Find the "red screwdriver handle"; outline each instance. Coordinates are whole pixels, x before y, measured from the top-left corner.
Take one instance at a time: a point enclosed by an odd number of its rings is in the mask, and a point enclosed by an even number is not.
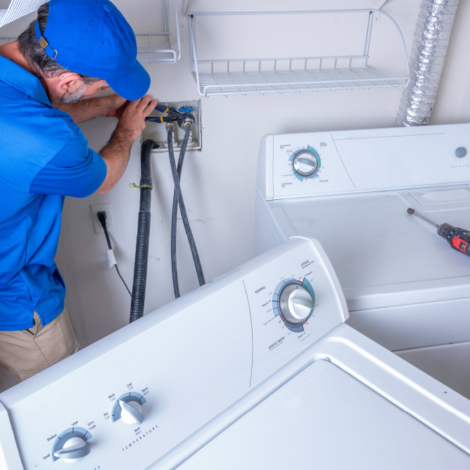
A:
[[[452,247],[465,254],[467,254],[468,242],[458,237],[454,237],[451,243]]]
[[[470,257],[470,232],[461,228],[453,226],[447,223],[443,223],[438,228],[438,234],[447,240],[451,247],[456,250]]]
[[[451,246],[458,251],[459,251],[468,256],[470,256],[470,251],[469,247],[470,243],[470,233],[457,227],[449,232],[448,236],[448,240]]]

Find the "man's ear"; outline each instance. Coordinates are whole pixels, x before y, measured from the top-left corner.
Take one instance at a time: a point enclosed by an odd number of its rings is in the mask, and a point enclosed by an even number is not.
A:
[[[73,92],[80,87],[83,83],[81,78],[79,74],[72,72],[61,73],[57,78],[58,80],[57,84],[59,89],[61,93],[68,93]]]

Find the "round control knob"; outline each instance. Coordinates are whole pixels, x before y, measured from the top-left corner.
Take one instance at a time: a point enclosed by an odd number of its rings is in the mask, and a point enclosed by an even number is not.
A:
[[[74,427],[65,430],[57,437],[53,445],[51,454],[53,462],[60,460],[70,463],[75,463],[90,453],[90,446],[88,441],[92,438],[90,432],[83,428],[79,427]]]
[[[283,319],[290,324],[297,325],[305,322],[313,312],[315,304],[308,290],[299,284],[289,284],[282,290],[279,301],[279,306]]]
[[[142,412],[142,408],[140,404],[136,401],[132,401],[124,402],[123,400],[119,400],[119,404],[121,408],[121,418],[124,424],[131,425],[137,425],[142,423],[144,419]]]
[[[84,457],[90,453],[90,446],[85,440],[80,437],[73,437],[66,441],[62,448],[52,454],[58,459],[62,459],[66,462],[70,463],[74,463],[80,460]]]
[[[300,175],[304,177],[308,177],[313,175],[319,168],[319,160],[317,156],[313,153],[307,150],[304,150],[297,153],[294,158],[293,165],[295,171]]]
[[[142,395],[136,392],[128,392],[119,397],[114,404],[111,415],[112,415],[112,423],[121,420],[123,423],[129,425],[140,425],[144,420],[144,416],[142,410],[142,405],[147,402]]]

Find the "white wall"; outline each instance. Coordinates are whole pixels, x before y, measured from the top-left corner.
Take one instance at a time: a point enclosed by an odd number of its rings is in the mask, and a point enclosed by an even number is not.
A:
[[[252,257],[254,208],[255,172],[259,141],[264,134],[319,130],[393,126],[402,89],[311,94],[295,94],[203,99],[203,151],[189,153],[184,168],[182,182],[186,202],[207,280],[211,280]],[[127,324],[130,299],[115,271],[107,267],[105,238],[94,233],[89,204],[108,202],[112,204],[115,227],[113,240],[120,269],[128,284],[132,283],[139,196],[139,190],[129,188],[129,183],[139,181],[140,163],[140,145],[136,142],[127,170],[119,184],[106,195],[95,195],[83,200],[68,198],[65,206],[58,262],[68,286],[67,306],[75,322],[82,344],[88,344]],[[170,214],[173,188],[167,153],[153,156],[154,188],[152,202],[152,224],[146,312],[151,311],[173,299],[169,251]],[[189,72],[189,34],[185,29],[182,33],[183,57],[176,65],[154,65],[147,67],[153,79],[150,92],[161,101],[198,99],[196,84]],[[198,285],[183,228],[179,225],[178,253],[180,277],[182,292],[188,292]],[[105,144],[115,124],[114,120],[103,119],[87,123],[82,128],[92,147],[97,151]],[[389,8],[409,40],[414,30],[416,13],[410,21],[410,12],[420,2],[416,1],[402,13],[397,2],[391,2]],[[252,10],[270,8],[271,1],[243,1],[234,5],[224,2],[225,9]],[[283,2],[275,2],[277,9],[302,9],[315,7],[311,1]],[[220,9],[220,2],[195,1],[188,7],[200,10]],[[233,44],[233,49],[246,47],[241,33],[238,42]],[[235,33],[241,19],[233,18],[232,27]],[[264,20],[260,17],[260,29]]]
[[[253,244],[255,173],[259,141],[264,134],[274,133],[387,127],[394,126],[402,89],[294,94],[202,99],[203,123],[203,151],[188,153],[181,183],[207,281],[211,280],[252,257]],[[138,141],[134,146],[128,168],[117,186],[106,195],[94,195],[86,199],[67,198],[63,218],[63,227],[57,261],[68,287],[66,304],[76,326],[81,344],[88,345],[128,323],[130,298],[114,270],[107,268],[105,236],[94,234],[90,204],[112,203],[115,230],[112,236],[117,260],[124,278],[131,286],[140,191],[129,188],[129,183],[139,183],[140,165],[140,146]],[[169,251],[170,214],[173,189],[167,153],[153,156],[152,224],[146,309],[147,313],[173,299]],[[443,99],[437,101],[434,122],[458,122],[467,119],[470,111],[470,94],[466,79],[469,73],[467,25],[470,18],[469,4],[464,0],[460,18],[456,22],[449,69],[444,75],[440,92]],[[198,98],[196,85],[189,71],[189,40],[186,24],[182,20],[182,59],[175,65],[154,65],[147,67],[153,79],[150,92],[161,101],[179,101]],[[189,10],[297,10],[317,8],[327,2],[309,0],[247,0],[230,2],[195,0],[189,3]],[[415,28],[420,0],[388,0],[383,7],[400,24],[409,50]],[[181,290],[187,292],[197,287],[197,281],[183,229],[179,226],[178,254]],[[116,123],[115,119],[99,119],[81,126],[93,149],[99,150],[107,141]],[[384,1],[345,1],[328,1],[328,8],[380,7]],[[234,21],[233,31],[243,47],[243,31]],[[339,38],[348,42],[348,31],[340,31]],[[384,41],[385,50],[393,48],[392,42]],[[124,10],[125,0],[114,2]],[[139,25],[134,22],[133,27],[139,31]]]

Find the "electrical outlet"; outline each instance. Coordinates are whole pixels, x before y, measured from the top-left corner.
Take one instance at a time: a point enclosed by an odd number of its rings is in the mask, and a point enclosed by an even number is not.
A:
[[[104,232],[102,227],[97,217],[97,213],[101,211],[105,211],[107,216],[107,220],[108,232],[111,233],[114,231],[114,222],[113,215],[111,209],[111,204],[95,204],[90,206],[92,214],[93,221],[96,234],[103,234]]]

